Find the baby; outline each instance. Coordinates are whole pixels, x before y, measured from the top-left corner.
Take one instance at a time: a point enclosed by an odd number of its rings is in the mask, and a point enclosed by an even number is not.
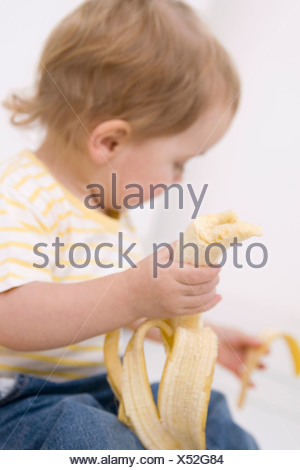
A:
[[[0,269],[0,444],[2,449],[144,449],[136,435],[117,419],[117,405],[106,378],[103,356],[103,340],[105,333],[124,327],[134,329],[144,318],[167,318],[204,312],[214,307],[222,299],[216,293],[220,269],[196,267],[175,262],[153,276],[153,256],[144,257],[138,242],[129,255],[137,263],[134,267],[119,257],[118,235],[122,232],[123,252],[138,240],[123,201],[131,194],[129,184],[139,184],[143,189],[144,200],[150,199],[149,185],[180,183],[185,163],[193,156],[206,153],[226,132],[237,109],[239,93],[239,78],[228,54],[190,7],[178,0],[88,0],[62,21],[51,34],[41,56],[35,92],[31,99],[13,95],[3,104],[12,112],[12,124],[23,126],[38,123],[46,130],[45,138],[37,151],[23,150],[0,164],[0,252],[1,256]],[[223,395],[213,390],[209,406],[206,432],[208,449],[258,449],[254,439],[233,422]],[[260,345],[259,341],[240,332],[212,326],[218,334],[220,346],[219,362],[239,376],[247,347]],[[94,183],[101,183],[106,195],[105,206],[101,205],[93,187]],[[166,248],[157,253],[161,264],[170,254]],[[113,175],[117,175],[117,187],[112,190]],[[88,195],[93,209],[83,204]],[[153,384],[153,394],[157,394],[157,384]],[[92,258],[86,248],[96,253]]]

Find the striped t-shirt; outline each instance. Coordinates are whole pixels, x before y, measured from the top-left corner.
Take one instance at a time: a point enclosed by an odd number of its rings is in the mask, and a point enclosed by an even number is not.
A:
[[[85,203],[59,183],[40,160],[31,151],[25,150],[5,160],[0,163],[0,293],[34,281],[70,283],[83,281],[114,273],[130,267],[124,258],[120,268],[119,257],[120,237],[122,237],[123,253],[132,242],[137,244],[130,252],[130,259],[135,263],[144,256],[127,211],[117,219],[98,211],[87,208]],[[50,350],[27,352],[14,351],[0,346],[0,377],[12,377],[17,372],[32,374],[47,378],[51,375],[51,380],[60,381],[82,378],[104,372],[104,361],[103,354],[104,334],[66,347]],[[96,247],[106,242],[113,246],[102,246],[95,260]],[[59,248],[59,263],[56,256],[58,248],[52,245],[58,242],[64,245]],[[41,268],[33,265],[46,266]]]

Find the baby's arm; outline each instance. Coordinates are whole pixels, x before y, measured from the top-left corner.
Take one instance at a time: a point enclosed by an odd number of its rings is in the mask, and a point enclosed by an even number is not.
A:
[[[64,284],[41,282],[32,282],[0,294],[0,344],[10,349],[27,351],[53,349],[82,341],[86,339],[118,328],[135,319],[135,313],[128,292],[128,288],[125,277],[122,272],[89,281],[71,284]]]
[[[157,278],[152,276],[153,260],[151,256],[139,262],[136,268],[131,268],[119,273],[80,283],[64,284],[45,282],[35,282],[11,289],[0,294],[0,344],[10,349],[26,351],[54,349],[84,340],[125,326],[143,317],[152,318],[174,317],[180,315],[187,315],[211,309],[220,299],[215,293],[215,288],[218,282],[218,270],[211,268],[197,268],[187,264],[181,269],[176,261],[169,268],[161,269]],[[168,251],[160,250],[160,257],[168,256]],[[193,284],[193,291],[189,288]]]

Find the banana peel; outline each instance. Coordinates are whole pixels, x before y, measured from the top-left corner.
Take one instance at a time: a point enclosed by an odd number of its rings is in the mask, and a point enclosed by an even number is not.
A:
[[[205,435],[207,412],[218,346],[216,334],[209,328],[203,328],[202,315],[197,314],[172,319],[148,320],[138,327],[128,344],[122,363],[118,355],[118,333],[114,332],[107,334],[104,347],[106,365],[108,373],[108,380],[120,402],[118,418],[135,432],[145,448],[152,450],[185,449],[202,450],[206,448]],[[226,250],[235,239],[240,242],[252,236],[259,236],[263,233],[259,227],[242,222],[234,211],[227,211],[222,213],[200,216],[191,223],[184,232],[183,239],[184,244],[193,243],[198,247],[197,266],[206,266],[205,252],[208,246],[213,243],[222,244]],[[148,330],[153,327],[160,328],[166,353],[166,360],[159,388],[157,407],[154,401],[147,374],[143,346],[143,341]],[[220,257],[220,248],[215,246],[210,249],[209,260],[211,264],[217,264]],[[184,263],[195,263],[194,249],[189,246],[184,249]],[[175,249],[174,258],[178,261],[180,256],[178,243]]]

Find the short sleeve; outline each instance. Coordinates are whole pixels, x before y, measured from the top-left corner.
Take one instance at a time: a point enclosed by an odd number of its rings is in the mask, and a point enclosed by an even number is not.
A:
[[[22,194],[13,188],[6,185],[1,185],[0,190],[0,292],[35,281],[52,282],[52,268],[50,264],[50,260],[44,254],[42,257],[42,244],[49,244],[49,234],[47,228],[32,205],[26,199]]]

